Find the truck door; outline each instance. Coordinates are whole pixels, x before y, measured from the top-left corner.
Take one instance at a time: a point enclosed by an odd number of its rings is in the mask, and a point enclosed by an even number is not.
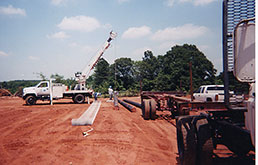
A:
[[[200,100],[201,93],[202,87],[200,87],[196,92],[195,90],[194,96],[196,100]]]
[[[49,82],[41,82],[41,83],[37,85],[36,92],[38,96],[47,95],[51,94],[50,93],[49,86]]]

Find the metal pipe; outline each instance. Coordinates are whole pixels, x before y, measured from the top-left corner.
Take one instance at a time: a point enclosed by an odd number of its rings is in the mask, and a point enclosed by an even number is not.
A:
[[[228,31],[227,27],[228,29],[227,23],[228,25],[228,8],[227,3],[228,5],[228,0],[224,0],[223,3],[223,36],[223,55],[223,64],[224,82],[224,101],[227,107],[229,106],[229,83],[228,66]]]
[[[143,107],[141,105],[141,104],[130,100],[124,99],[123,100],[123,101],[133,105],[139,108]]]
[[[127,109],[132,112],[135,112],[136,110],[136,108],[118,99],[118,102],[122,105]]]

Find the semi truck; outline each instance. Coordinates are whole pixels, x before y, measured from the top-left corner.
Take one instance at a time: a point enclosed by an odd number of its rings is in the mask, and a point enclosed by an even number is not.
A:
[[[86,98],[88,98],[87,99],[89,103],[89,99],[93,94],[93,90],[86,87],[86,81],[90,74],[90,73],[93,69],[104,53],[109,47],[111,43],[111,41],[115,38],[117,34],[115,32],[111,31],[109,37],[104,44],[100,50],[93,57],[89,63],[83,70],[84,71],[75,73],[75,78],[78,83],[76,84],[74,89],[68,89],[68,87],[63,84],[59,83],[53,83],[53,80],[45,81],[41,81],[40,83],[33,87],[28,87],[23,89],[23,98],[25,101],[26,105],[32,105],[36,104],[37,100],[49,100],[52,105],[52,100],[55,100],[65,98],[72,98],[73,102],[79,104],[84,103]]]
[[[177,133],[177,140],[179,156],[181,164],[211,164],[213,151],[217,146],[219,144],[225,145],[230,150],[239,156],[244,156],[252,150],[255,151],[255,20],[254,16],[255,4],[255,0],[245,0],[241,1],[237,0],[223,0],[223,60],[224,82],[224,103],[226,109],[220,110],[214,105],[213,110],[207,110],[202,112],[198,115],[191,115],[179,116],[176,123]],[[250,84],[249,93],[249,97],[242,106],[232,104],[230,101],[229,82],[228,71],[233,71],[235,77],[241,82],[246,82]]]
[[[171,117],[176,119],[177,142],[180,164],[187,165],[201,165],[212,164],[212,159],[213,151],[219,143],[225,146],[234,153],[240,156],[244,156],[251,151],[255,151],[255,0],[223,0],[223,61],[224,83],[224,97],[222,102],[200,101],[185,97],[185,93],[169,91],[164,92],[160,91],[141,91],[141,103],[142,115],[145,120],[154,120],[157,118],[156,111],[171,111]],[[229,72],[233,71],[234,75],[239,81],[248,83],[250,87],[248,99],[243,101],[240,105],[230,101],[229,80]]]

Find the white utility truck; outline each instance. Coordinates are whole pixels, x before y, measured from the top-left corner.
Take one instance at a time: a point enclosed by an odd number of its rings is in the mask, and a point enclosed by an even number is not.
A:
[[[52,80],[46,81],[42,81],[37,85],[34,87],[28,87],[23,89],[23,98],[25,101],[27,105],[35,105],[37,100],[50,100],[50,101],[52,105],[52,100],[55,100],[65,98],[72,98],[75,104],[76,103],[81,104],[79,103],[84,103],[86,97],[91,97],[93,93],[93,89],[87,89],[86,86],[86,80],[89,76],[91,71],[95,66],[105,51],[106,50],[107,50],[110,45],[111,41],[116,37],[116,33],[115,33],[111,31],[108,39],[98,53],[94,56],[89,64],[84,68],[82,72],[77,72],[75,75],[76,79],[78,83],[73,90],[68,90],[68,87],[63,84],[59,83],[53,83]]]

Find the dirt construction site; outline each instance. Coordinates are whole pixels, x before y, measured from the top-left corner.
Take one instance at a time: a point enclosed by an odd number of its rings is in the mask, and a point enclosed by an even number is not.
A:
[[[136,108],[136,112],[131,112],[119,104],[119,109],[115,108],[112,102],[107,102],[107,99],[101,98],[99,99],[102,103],[93,125],[89,126],[72,126],[71,120],[80,116],[89,106],[89,104],[75,104],[68,100],[54,101],[54,105],[49,105],[49,102],[39,102],[33,106],[26,106],[21,98],[15,97],[6,97],[0,97],[0,129],[1,133],[0,140],[0,164],[92,164],[180,164],[177,147],[175,119],[169,119],[169,114],[163,113],[157,113],[158,117],[156,120],[144,120],[141,115],[141,109]],[[213,164],[255,164],[255,154],[251,152],[244,158],[237,157],[224,146],[219,146],[214,152]],[[140,97],[130,97],[129,99],[140,103]]]

